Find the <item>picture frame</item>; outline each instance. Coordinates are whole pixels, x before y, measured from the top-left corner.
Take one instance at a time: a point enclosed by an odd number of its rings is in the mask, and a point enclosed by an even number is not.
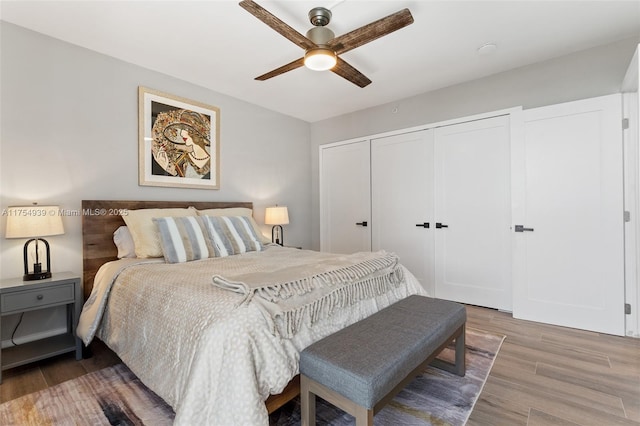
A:
[[[220,189],[220,112],[219,108],[195,101],[139,86],[138,94],[139,102],[139,186],[155,186],[206,189]]]

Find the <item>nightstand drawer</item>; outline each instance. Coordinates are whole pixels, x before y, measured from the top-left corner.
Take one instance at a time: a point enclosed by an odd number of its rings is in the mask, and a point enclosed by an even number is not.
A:
[[[11,311],[17,311],[26,310],[37,307],[68,302],[69,303],[74,303],[74,283],[70,283],[48,288],[43,288],[34,290],[11,293],[1,295],[1,310],[3,314]]]

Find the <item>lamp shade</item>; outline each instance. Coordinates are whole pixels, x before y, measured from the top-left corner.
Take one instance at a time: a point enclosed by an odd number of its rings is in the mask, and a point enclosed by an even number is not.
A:
[[[7,211],[6,238],[32,238],[50,236],[63,234],[64,230],[59,206],[36,206],[25,206],[9,207]]]
[[[265,213],[265,224],[270,225],[280,225],[289,224],[288,210],[286,206],[276,206],[274,207],[267,207]]]

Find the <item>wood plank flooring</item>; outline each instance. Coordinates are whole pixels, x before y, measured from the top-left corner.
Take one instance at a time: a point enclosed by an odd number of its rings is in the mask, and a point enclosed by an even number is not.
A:
[[[598,425],[640,425],[640,339],[618,337],[513,319],[510,314],[468,305],[468,327],[507,335],[489,377],[468,422],[468,426],[483,425],[533,426],[550,425]],[[100,342],[92,345],[93,357],[76,362],[71,354],[3,372],[3,382],[0,386],[0,403],[117,363],[119,359]]]
[[[488,309],[468,306],[468,326],[507,335],[490,375],[469,419],[468,425],[560,425],[640,425],[640,339],[619,337],[514,319],[510,314]]]
[[[90,345],[92,356],[79,361],[75,361],[75,353],[70,353],[54,357],[49,359],[7,370],[2,372],[2,384],[0,384],[0,403],[17,398],[23,395],[29,394],[100,369],[119,363],[120,359],[107,347],[101,342],[97,340]]]

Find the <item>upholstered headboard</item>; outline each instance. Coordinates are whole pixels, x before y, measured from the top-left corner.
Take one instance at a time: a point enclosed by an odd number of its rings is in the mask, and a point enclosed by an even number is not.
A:
[[[206,202],[200,201],[196,202],[184,201],[137,201],[115,200],[82,200],[83,267],[83,286],[85,299],[90,295],[95,275],[100,266],[109,261],[117,259],[117,250],[113,240],[113,232],[120,226],[125,224],[119,212],[126,210],[156,208],[184,208],[192,206],[198,209],[205,209],[239,207],[253,208],[253,202]]]

